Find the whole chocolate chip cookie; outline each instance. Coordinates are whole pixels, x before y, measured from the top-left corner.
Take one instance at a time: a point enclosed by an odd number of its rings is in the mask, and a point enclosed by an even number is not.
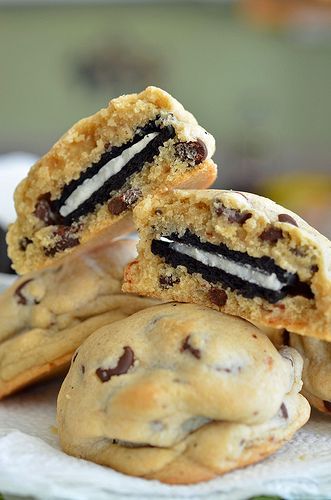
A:
[[[211,159],[215,148],[214,138],[199,126],[195,118],[167,93],[157,87],[149,87],[140,93],[122,96],[112,100],[109,105],[92,116],[79,121],[32,167],[27,177],[17,188],[15,198],[17,220],[10,228],[8,238],[10,256],[18,273],[30,272],[50,264],[64,254],[71,252],[105,230],[110,238],[130,231],[133,227],[130,214],[133,207],[148,193],[177,186],[196,187],[209,187],[216,178],[216,166]]]
[[[269,200],[253,194],[218,190],[176,190],[162,195],[149,196],[134,209],[135,222],[140,234],[139,256],[126,270],[123,290],[163,299],[202,304],[268,327],[283,328],[293,332],[331,341],[331,242],[303,221],[300,217]]]
[[[148,299],[122,294],[121,288],[124,267],[135,255],[135,242],[131,240],[120,240],[110,244],[102,245],[72,258],[68,257],[58,266],[26,275],[18,280],[0,296],[0,399],[35,381],[57,373],[66,369],[74,352],[84,339],[101,326],[125,317],[156,302]]]
[[[310,411],[307,401],[300,395],[302,359],[293,348],[284,348],[279,353],[266,336],[248,322],[198,305],[170,303],[141,311],[125,319],[103,327],[89,337],[77,351],[58,397],[58,425],[60,442],[63,450],[69,454],[109,466],[124,473],[171,483],[192,483],[207,480],[226,472],[260,460],[269,455],[287,441],[308,419]]]

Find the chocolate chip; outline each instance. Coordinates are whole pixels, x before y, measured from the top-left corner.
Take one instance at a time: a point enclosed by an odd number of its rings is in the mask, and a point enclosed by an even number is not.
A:
[[[209,290],[208,294],[210,301],[214,304],[220,307],[225,305],[227,301],[227,294],[224,290],[217,288],[213,287]]]
[[[252,217],[252,213],[248,212],[242,212],[238,209],[234,209],[225,207],[222,203],[216,201],[215,207],[215,211],[218,216],[222,215],[226,216],[229,222],[232,223],[237,223],[241,225],[243,225],[248,219]]]
[[[177,155],[181,161],[190,163],[196,165],[203,161],[207,158],[208,152],[206,145],[199,138],[197,141],[183,142],[176,143],[174,147]]]
[[[79,237],[75,234],[79,229],[79,227],[67,226],[58,226],[56,230],[53,232],[53,236],[57,238],[57,240],[54,246],[45,248],[44,252],[46,256],[53,256],[57,253],[76,246],[80,243]]]
[[[290,346],[290,334],[285,328],[282,333],[282,341],[283,345],[288,346]]]
[[[19,244],[19,248],[21,251],[25,251],[28,245],[32,243],[32,240],[26,237],[20,239]]]
[[[81,365],[81,370],[83,375],[85,372],[85,366],[83,365]]]
[[[61,216],[53,212],[52,207],[51,200],[51,196],[50,192],[40,196],[36,204],[34,214],[37,218],[44,222],[46,226],[49,225],[59,224],[61,221]]]
[[[109,212],[113,215],[119,215],[130,207],[135,204],[142,195],[141,189],[136,188],[132,188],[125,191],[122,195],[114,197],[108,204],[108,208]]]
[[[323,402],[325,409],[329,412],[331,412],[331,402],[329,401],[324,400]]]
[[[72,363],[74,363],[78,355],[78,352],[80,351],[77,350],[72,359]]]
[[[114,215],[118,215],[125,211],[127,208],[127,204],[123,201],[122,196],[118,196],[109,201],[108,205],[108,209],[111,214]]]
[[[276,228],[272,226],[270,226],[264,230],[260,235],[260,239],[263,241],[268,241],[272,243],[276,243],[278,240],[283,238],[283,234],[281,229]]]
[[[30,280],[27,280],[18,286],[14,293],[18,299],[17,300],[18,304],[25,305],[27,304],[27,299],[22,293],[22,291],[27,284],[33,281],[33,279],[28,279]]]
[[[288,412],[286,407],[284,403],[282,403],[280,409],[281,414],[284,419],[288,419]]]
[[[192,347],[189,342],[190,336],[187,336],[184,341],[182,346],[180,350],[180,352],[185,352],[183,351],[188,350],[195,358],[200,359],[201,357],[201,351]]]
[[[162,210],[158,209],[156,209],[154,213],[156,214],[154,215],[162,215],[163,211],[162,213]]]
[[[129,369],[134,363],[134,353],[129,346],[125,346],[123,355],[119,359],[117,364],[115,368],[99,368],[96,370],[96,374],[102,382],[106,382],[110,380],[114,376],[118,376],[127,373]]]
[[[295,226],[299,226],[298,225],[294,218],[287,214],[279,214],[278,217],[279,222],[283,222],[291,224]]]
[[[161,275],[159,278],[160,287],[166,289],[171,287],[175,284],[178,284],[180,281],[181,280],[177,277],[175,278],[172,276]]]
[[[318,265],[314,264],[316,265],[312,265],[311,268],[312,273],[316,273],[319,269]]]

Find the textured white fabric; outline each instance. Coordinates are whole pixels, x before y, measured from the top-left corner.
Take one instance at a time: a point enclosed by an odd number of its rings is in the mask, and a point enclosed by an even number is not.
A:
[[[296,435],[294,439],[275,455],[261,463],[229,474],[209,482],[190,486],[167,486],[160,483],[126,476],[101,466],[68,456],[59,450],[55,426],[56,397],[59,387],[59,382],[53,382],[26,391],[19,395],[0,402],[0,492],[15,495],[29,495],[42,500],[83,500],[138,499],[177,498],[231,500],[245,499],[258,494],[277,494],[287,499],[321,499],[326,500],[331,498],[331,419],[315,413],[309,423]]]

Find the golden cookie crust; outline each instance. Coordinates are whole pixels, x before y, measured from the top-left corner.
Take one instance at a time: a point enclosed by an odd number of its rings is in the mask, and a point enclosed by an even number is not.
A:
[[[125,295],[121,291],[123,268],[134,256],[136,242],[132,240],[119,240],[110,244],[98,246],[91,250],[74,257],[69,257],[63,260],[60,265],[27,275],[19,279],[0,296],[0,314],[1,318],[0,339],[0,399],[34,382],[67,370],[71,357],[79,345],[94,331],[104,325],[123,318],[156,302],[146,298]]]
[[[75,251],[80,244],[85,244],[97,234],[110,230],[109,237],[119,236],[133,229],[131,214],[132,205],[148,193],[175,187],[200,188],[209,187],[215,179],[217,171],[216,166],[211,159],[215,148],[214,138],[200,127],[193,115],[185,110],[181,104],[164,91],[155,87],[148,87],[141,93],[121,96],[110,101],[108,107],[102,109],[94,115],[79,121],[32,167],[27,177],[17,187],[15,197],[17,220],[11,227],[8,234],[9,254],[17,271],[22,274],[51,264],[62,255]],[[174,129],[175,136],[159,147],[157,155],[151,161],[144,164],[141,171],[131,174],[122,187],[109,193],[109,198],[72,222],[61,222],[58,213],[53,213],[54,207],[50,209],[51,203],[60,198],[65,186],[85,172],[92,165],[98,163],[105,152],[128,143],[133,139],[136,132],[147,123],[159,118],[164,126],[171,125]],[[181,156],[175,155],[177,144],[191,145],[200,141],[200,146],[204,151],[196,161],[187,160],[181,149]],[[118,204],[129,191],[137,194],[121,208],[108,209],[108,201],[112,198]],[[45,216],[45,204],[52,213]]]
[[[307,421],[310,412],[308,403],[298,392],[301,387],[302,359],[294,349],[285,348],[279,353],[266,336],[255,327],[242,319],[222,314],[205,307],[191,304],[170,303],[147,309],[97,331],[80,347],[59,393],[57,413],[59,435],[61,446],[66,453],[105,465],[124,473],[175,484],[187,484],[206,480],[229,471],[260,460],[280,447]]]
[[[157,195],[149,197],[135,208],[134,216],[141,240],[138,246],[138,258],[126,268],[123,290],[168,300],[197,303],[217,309],[228,314],[237,315],[257,324],[278,329],[284,328],[292,332],[331,341],[331,243],[298,216],[269,200],[253,194],[218,190],[176,190],[161,196]],[[203,244],[224,245],[231,250],[255,259],[270,258],[278,268],[288,273],[295,273],[300,283],[309,288],[310,296],[298,294],[286,296],[272,303],[261,296],[249,298],[219,282],[212,283],[197,272],[189,273],[184,265],[173,266],[151,251],[152,241],[170,233],[184,234],[187,229],[197,236]],[[171,287],[163,281],[171,279]]]

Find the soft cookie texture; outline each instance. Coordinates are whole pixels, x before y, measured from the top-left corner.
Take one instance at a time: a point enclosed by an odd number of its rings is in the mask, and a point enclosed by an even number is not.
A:
[[[303,359],[303,370],[302,375],[303,387],[302,392],[311,405],[327,415],[331,416],[331,343],[313,338],[300,336],[285,330],[262,329],[277,348],[284,346],[290,346],[295,348],[301,355]]]
[[[16,271],[22,274],[49,265],[64,254],[71,252],[92,239],[95,235],[106,231],[109,239],[133,229],[131,209],[148,193],[178,186],[190,188],[209,187],[215,179],[217,170],[211,158],[215,149],[215,139],[199,125],[193,115],[186,111],[181,104],[160,88],[149,87],[139,94],[125,95],[112,100],[107,107],[75,124],[31,169],[26,179],[21,182],[15,193],[16,221],[11,227],[8,235],[9,253]]]
[[[188,191],[176,190],[161,196],[148,197],[134,211],[135,221],[141,237],[138,259],[129,264],[125,274],[124,291],[165,299],[202,304],[267,327],[283,328],[296,333],[331,341],[331,243],[296,215],[271,201],[253,194],[218,190],[199,190]]]
[[[153,307],[98,330],[78,349],[58,397],[58,428],[61,447],[69,454],[109,466],[121,472],[169,483],[185,484],[208,480],[219,474],[259,461],[279,448],[307,421],[310,411],[307,401],[300,395],[302,360],[295,350],[287,347],[278,352],[266,336],[248,322],[198,305],[171,303]]]
[[[121,291],[123,268],[135,254],[135,242],[131,240],[120,240],[106,246],[100,246],[75,258],[68,257],[60,265],[27,275],[18,280],[0,296],[0,399],[35,381],[54,375],[68,368],[72,355],[79,345],[94,331],[104,325],[123,318],[139,310],[154,304],[153,300],[124,295]]]

